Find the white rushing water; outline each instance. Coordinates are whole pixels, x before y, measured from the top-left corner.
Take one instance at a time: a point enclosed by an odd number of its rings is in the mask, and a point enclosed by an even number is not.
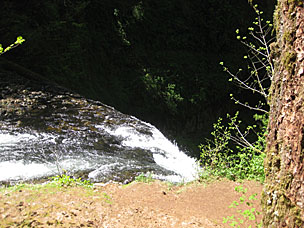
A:
[[[110,173],[114,169],[118,170],[123,166],[138,166],[138,163],[114,157],[109,158],[104,155],[95,155],[85,156],[80,156],[75,151],[75,156],[67,157],[60,160],[59,163],[47,161],[32,161],[29,157],[33,151],[27,148],[34,144],[42,142],[46,145],[54,145],[56,136],[44,134],[7,134],[0,133],[0,181],[15,180],[24,180],[54,175],[58,174],[58,164],[62,169],[75,171],[86,170],[94,170],[89,173],[89,177],[94,179],[97,175]],[[155,163],[161,167],[167,170],[173,171],[176,175],[154,175],[154,177],[174,182],[188,182],[194,180],[198,177],[199,167],[195,159],[188,156],[166,138],[160,131],[150,124],[145,123],[153,134],[143,134],[138,132],[134,127],[128,126],[120,126],[114,129],[99,125],[95,127],[101,131],[105,131],[109,134],[122,139],[121,146],[128,148],[141,148],[151,152]],[[68,144],[70,141],[65,139],[61,142]],[[35,151],[35,153],[47,153],[44,151]],[[41,150],[45,150],[49,146],[44,146]],[[12,156],[14,153],[15,157]]]
[[[50,167],[50,165],[39,163],[25,163],[22,161],[6,161],[4,162],[0,162],[0,181],[11,180],[20,180],[18,179],[26,180],[34,177],[37,178],[46,176],[53,175],[55,174],[56,166]]]
[[[0,146],[3,147],[12,145],[20,142],[25,141],[31,140],[36,138],[35,136],[28,134],[19,134],[15,135],[9,134],[0,134]]]
[[[120,136],[124,139],[122,143],[126,146],[137,148],[137,147],[149,150],[153,152],[153,157],[156,163],[160,166],[168,170],[174,171],[175,173],[179,175],[157,176],[156,177],[170,181],[175,182],[187,182],[192,181],[198,178],[200,170],[199,164],[195,159],[188,156],[182,151],[179,150],[178,146],[172,143],[156,128],[152,124],[144,123],[152,128],[152,136],[141,134],[137,132],[134,128],[127,126],[120,127],[115,130],[105,129],[108,133],[118,136]]]
[[[25,180],[33,178],[36,178],[53,175],[57,173],[57,169],[55,164],[47,163],[41,163],[33,162],[26,160],[14,159],[17,153],[21,154],[23,149],[29,144],[40,139],[35,135],[24,133],[26,134],[14,134],[0,133],[0,151],[1,159],[5,160],[0,161],[0,181],[13,180]],[[8,158],[13,157],[12,160]]]

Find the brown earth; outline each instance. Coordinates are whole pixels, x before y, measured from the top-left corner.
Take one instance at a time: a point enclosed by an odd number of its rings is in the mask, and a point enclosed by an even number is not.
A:
[[[111,184],[96,186],[92,189],[81,187],[44,187],[18,188],[14,190],[8,188],[0,190],[0,227],[77,227],[134,228],[148,228],[161,227],[165,228],[194,227],[231,227],[222,223],[224,217],[237,215],[236,209],[228,206],[234,201],[239,201],[240,194],[233,189],[241,183],[223,180],[207,184],[195,182],[191,184],[180,186],[173,186],[163,182],[155,181],[151,183],[141,183],[135,182],[129,185]],[[246,196],[256,193],[262,193],[262,185],[258,183],[248,181],[241,184],[249,189]],[[256,200],[253,207],[260,211],[259,200]],[[247,209],[243,203],[238,209]],[[241,227],[248,227],[249,223],[239,225]]]

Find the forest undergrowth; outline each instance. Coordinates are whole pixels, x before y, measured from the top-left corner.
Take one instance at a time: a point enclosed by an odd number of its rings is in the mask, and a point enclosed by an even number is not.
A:
[[[220,64],[229,77],[229,81],[235,84],[238,89],[244,90],[251,94],[255,99],[251,101],[239,99],[234,94],[230,94],[231,98],[236,104],[241,106],[254,112],[252,124],[245,124],[249,121],[242,121],[238,111],[233,115],[227,114],[226,118],[219,118],[217,122],[213,124],[212,138],[206,140],[206,143],[199,146],[201,152],[200,159],[203,169],[201,178],[207,178],[211,175],[225,177],[231,180],[245,180],[243,179],[255,180],[263,183],[265,179],[264,169],[265,147],[265,143],[267,134],[268,114],[269,107],[268,100],[269,90],[273,73],[273,64],[270,51],[270,45],[274,40],[272,21],[263,19],[263,12],[258,9],[258,5],[251,5],[256,14],[256,17],[252,24],[245,33],[246,35],[242,35],[240,30],[236,28],[236,38],[243,44],[246,49],[246,53],[243,58],[247,63],[247,69],[238,69],[234,74],[222,61]]]

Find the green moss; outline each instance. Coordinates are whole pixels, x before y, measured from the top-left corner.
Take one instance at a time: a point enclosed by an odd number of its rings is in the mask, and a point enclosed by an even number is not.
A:
[[[295,205],[292,209],[291,207],[290,214],[293,215],[295,223],[298,227],[303,227],[304,223],[304,222],[301,218],[301,209],[296,206]]]
[[[266,151],[267,157],[264,159],[265,175],[270,175],[274,172],[275,172],[279,171],[281,167],[280,166],[281,159],[279,155],[276,154],[274,149],[270,149],[272,150]]]
[[[272,223],[272,214],[275,213],[277,214],[278,221],[284,221],[288,217],[293,219],[290,222],[290,227],[303,227],[304,222],[301,218],[301,210],[298,206],[291,202],[289,198],[286,195],[293,179],[293,175],[288,172],[284,173],[281,173],[280,183],[278,185],[275,179],[266,186],[266,190],[262,196],[262,202],[264,213],[264,225],[268,225]],[[273,199],[277,197],[277,201]],[[270,201],[272,203],[267,203]],[[276,195],[276,197],[273,196]]]
[[[288,5],[290,6],[290,10],[288,11],[292,10],[293,13],[294,8],[297,6],[303,6],[303,0],[287,0]]]
[[[274,28],[277,34],[278,34],[279,31],[280,19],[281,5],[278,3],[276,6],[274,13],[273,20],[274,24]]]
[[[285,52],[283,57],[282,59],[283,65],[284,63],[284,67],[289,73],[293,73],[292,72],[295,66],[296,54],[294,51],[287,51],[289,52]]]
[[[283,35],[283,39],[284,43],[292,44],[293,40],[293,34],[289,31],[285,31]]]

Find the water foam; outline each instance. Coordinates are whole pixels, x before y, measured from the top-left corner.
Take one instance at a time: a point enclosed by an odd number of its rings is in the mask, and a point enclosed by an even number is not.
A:
[[[155,162],[160,166],[168,170],[173,171],[181,176],[174,176],[172,175],[164,177],[165,176],[156,176],[161,179],[165,179],[174,182],[180,182],[184,181],[187,182],[192,181],[198,178],[199,174],[199,167],[198,163],[195,159],[188,156],[178,148],[178,146],[172,143],[156,128],[152,124],[144,123],[151,128],[152,135],[150,136],[144,135],[136,131],[136,129],[129,126],[125,126],[119,127],[115,129],[104,128],[108,133],[116,136],[121,136],[123,139],[122,144],[133,148],[137,147],[149,150],[153,152],[153,157]]]
[[[51,168],[46,165],[47,164],[31,163],[27,163],[27,164],[22,161],[6,161],[0,163],[0,181],[11,180],[15,180],[24,179],[22,180],[30,179],[34,177],[38,178],[41,177],[46,176],[53,175],[55,167]]]
[[[82,170],[92,170],[89,175],[90,178],[96,176],[118,171],[121,166],[138,166],[130,161],[123,160],[117,166],[118,159],[114,155],[114,160],[100,155],[88,156],[88,150],[80,156],[80,154],[70,154],[69,157],[61,157],[59,161],[49,160],[42,161],[34,160],[22,160],[33,152],[30,147],[34,144],[39,146],[34,148],[37,154],[44,154],[44,150],[50,148],[51,145],[56,145],[56,135],[48,134],[47,133],[31,134],[26,133],[22,134],[12,134],[0,133],[0,152],[8,155],[17,154],[15,158],[8,160],[5,159],[0,162],[0,181],[13,180],[24,180],[49,176],[58,175],[58,167],[72,172]],[[122,139],[122,146],[133,148],[140,148],[144,150],[148,150],[152,152],[153,159],[157,165],[165,169],[172,171],[178,175],[160,175],[152,174],[156,178],[166,180],[173,182],[186,182],[194,180],[198,178],[199,167],[196,160],[186,155],[183,151],[179,150],[178,146],[172,143],[157,129],[152,125],[147,123],[141,122],[144,127],[139,130],[131,126],[120,126],[116,128],[109,128],[102,125],[95,126],[111,135],[116,136]],[[65,139],[58,146],[58,150],[62,150],[64,145],[70,145],[69,140]],[[144,135],[141,130],[147,131]],[[23,147],[24,151],[19,149]],[[76,143],[72,140],[74,145]]]
[[[31,140],[37,138],[33,135],[27,134],[18,134],[12,135],[14,134],[8,134],[0,133],[0,145],[6,146],[4,145],[10,145],[18,143],[22,141],[26,141]]]
[[[64,170],[68,170],[71,172],[81,170],[85,170],[93,166],[90,163],[79,158],[80,159],[65,159],[61,161],[56,165],[55,163],[38,163],[34,162],[14,161],[8,161],[0,162],[0,181],[13,180],[29,180],[34,178],[38,178],[57,175],[61,172],[57,169]]]

